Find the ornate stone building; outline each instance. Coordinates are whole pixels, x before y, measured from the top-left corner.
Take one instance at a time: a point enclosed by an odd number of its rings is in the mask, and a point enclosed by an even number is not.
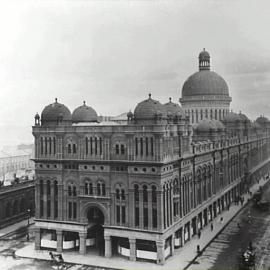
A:
[[[98,122],[98,117],[94,109],[84,104],[71,112],[67,107],[57,101],[45,107],[40,117],[36,115],[33,130],[35,141],[36,199],[36,229],[35,248],[53,248],[60,252],[64,250],[76,250],[83,255],[98,249],[101,255],[108,257],[115,256],[124,256],[132,260],[148,259],[162,265],[168,256],[173,256],[175,248],[185,248],[186,243],[210,222],[221,214],[227,206],[237,199],[259,178],[266,175],[269,169],[270,143],[270,127],[268,118],[259,117],[256,122],[251,122],[245,115],[229,113],[230,98],[226,82],[216,74],[209,71],[209,54],[204,51],[200,54],[200,69],[199,74],[192,75],[184,85],[181,98],[182,108],[171,100],[164,105],[150,97],[139,103],[133,112],[127,113],[127,123],[114,123]],[[200,121],[199,125],[192,126],[192,123]]]

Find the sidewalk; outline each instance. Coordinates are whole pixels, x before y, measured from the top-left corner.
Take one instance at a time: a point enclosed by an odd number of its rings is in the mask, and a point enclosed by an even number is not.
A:
[[[66,263],[83,264],[93,266],[97,266],[105,268],[123,269],[132,270],[136,269],[143,270],[161,269],[166,270],[175,270],[192,269],[192,262],[197,258],[197,245],[199,245],[202,252],[211,242],[229,223],[241,210],[246,204],[251,197],[249,194],[243,195],[244,199],[243,205],[231,205],[230,210],[225,210],[212,222],[214,226],[213,231],[211,231],[210,223],[202,230],[200,240],[196,234],[189,242],[185,244],[183,248],[175,249],[174,256],[169,257],[166,261],[164,265],[158,265],[152,262],[146,262],[138,261],[134,262],[119,256],[115,256],[111,258],[106,258],[90,253],[86,255],[81,255],[76,252],[70,252],[66,251],[62,253],[64,259]],[[49,251],[41,250],[38,251],[34,249],[34,243],[30,243],[22,249],[17,250],[15,254],[20,257],[35,258],[45,260],[50,260]],[[260,188],[258,187],[266,184],[268,180],[261,180],[253,186],[250,190],[252,194]],[[223,222],[220,222],[221,215],[223,218]]]
[[[13,232],[22,227],[26,227],[28,224],[28,219],[24,219],[26,220],[23,220],[17,223],[15,223],[9,226],[5,227],[1,229],[0,230],[0,237],[4,236],[12,232]],[[32,217],[31,219],[30,217],[29,222],[30,225],[34,224],[34,221]]]

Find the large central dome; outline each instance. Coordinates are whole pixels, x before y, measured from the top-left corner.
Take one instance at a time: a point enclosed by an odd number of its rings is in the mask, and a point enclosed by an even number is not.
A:
[[[182,93],[182,98],[186,97],[197,96],[225,96],[229,97],[229,92],[228,85],[222,77],[216,73],[210,70],[210,54],[204,49],[199,55],[199,71],[190,76],[185,82],[183,86]]]
[[[182,97],[189,96],[196,96],[201,95],[199,96],[210,95],[224,95],[229,96],[229,92],[227,84],[223,78],[221,76],[214,72],[209,70],[202,70],[195,73],[188,78],[185,82],[183,86],[182,93]]]

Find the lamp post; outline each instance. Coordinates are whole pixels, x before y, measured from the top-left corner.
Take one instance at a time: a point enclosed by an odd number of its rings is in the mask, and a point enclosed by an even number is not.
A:
[[[27,224],[27,234],[26,238],[27,236],[27,241],[29,241],[29,230],[30,220],[30,216],[31,210],[29,209],[27,209],[27,219],[28,217]]]

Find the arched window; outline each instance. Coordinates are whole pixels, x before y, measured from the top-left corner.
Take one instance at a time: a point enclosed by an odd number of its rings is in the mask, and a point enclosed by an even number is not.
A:
[[[157,202],[156,186],[152,186],[152,202],[155,203]]]
[[[102,195],[105,196],[106,194],[105,184],[103,182],[102,184]]]
[[[73,196],[77,196],[76,186],[73,186]]]
[[[51,181],[47,180],[47,195],[50,195],[51,193],[51,187],[50,182]]]
[[[89,193],[89,183],[87,182],[85,182],[85,194],[88,195]]]
[[[76,154],[76,144],[73,144],[73,154]]]
[[[139,202],[139,189],[138,185],[134,185],[134,198],[136,202]]]
[[[101,194],[101,185],[99,182],[97,185],[97,195],[100,196]]]
[[[140,138],[140,154],[143,155],[143,138]]]
[[[125,200],[125,190],[123,188],[121,191],[121,199],[124,200]]]
[[[116,189],[116,199],[119,200],[120,200],[120,190],[118,189]]]
[[[125,154],[125,147],[122,143],[121,146],[121,155]]]
[[[72,152],[71,148],[71,144],[68,144],[68,154],[71,154]]]
[[[179,194],[179,187],[177,179],[175,179],[173,185],[173,194],[175,195]]]
[[[68,196],[72,196],[72,189],[71,185],[68,185]]]
[[[145,184],[143,187],[143,202],[148,202],[148,198],[147,187]]]
[[[43,137],[41,137],[40,140],[40,147],[41,153],[43,156],[43,151],[44,153],[43,148]]]
[[[119,155],[120,151],[119,148],[119,144],[116,144],[115,147],[115,154],[118,155]]]
[[[58,196],[58,184],[56,180],[54,182],[54,195],[57,196]]]

